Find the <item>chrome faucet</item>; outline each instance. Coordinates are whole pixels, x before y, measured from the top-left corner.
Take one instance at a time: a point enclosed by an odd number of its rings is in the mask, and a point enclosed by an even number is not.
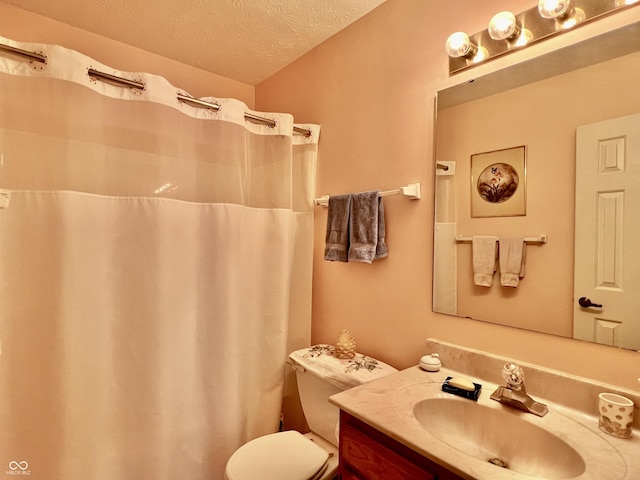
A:
[[[547,414],[548,410],[547,406],[531,398],[526,392],[524,382],[524,374],[522,369],[519,365],[512,363],[506,363],[503,368],[502,375],[506,382],[507,386],[501,386],[492,394],[490,398],[504,404],[536,415],[541,417]]]

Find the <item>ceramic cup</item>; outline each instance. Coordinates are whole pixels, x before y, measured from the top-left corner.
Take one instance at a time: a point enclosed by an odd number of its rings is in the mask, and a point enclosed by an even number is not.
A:
[[[599,393],[599,428],[604,432],[618,438],[631,438],[632,432],[631,428],[633,420],[634,406],[633,401],[625,397],[611,393]]]

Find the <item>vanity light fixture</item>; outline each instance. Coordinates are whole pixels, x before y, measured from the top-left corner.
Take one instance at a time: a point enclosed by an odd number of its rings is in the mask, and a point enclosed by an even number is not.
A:
[[[515,47],[522,47],[546,39],[607,15],[626,9],[640,6],[640,0],[538,0],[537,5],[518,14],[504,11],[493,16],[487,29],[471,35],[460,32],[453,33],[446,41],[446,50],[449,57],[449,74],[456,73],[488,60],[515,50]]]
[[[538,7],[538,12],[542,18],[555,20],[557,28],[567,29],[572,27],[586,18],[583,10],[575,7],[572,0],[539,0]]]

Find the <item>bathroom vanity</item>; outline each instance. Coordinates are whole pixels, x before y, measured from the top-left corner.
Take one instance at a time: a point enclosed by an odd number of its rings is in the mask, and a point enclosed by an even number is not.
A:
[[[427,372],[416,366],[334,395],[329,401],[341,409],[340,426],[340,472],[343,479],[380,479],[416,478],[434,480],[517,480],[521,478],[592,480],[637,480],[640,476],[640,433],[637,426],[640,395],[636,392],[627,391],[523,363],[528,394],[547,404],[550,412],[542,417],[504,405],[489,398],[501,383],[501,369],[507,359],[437,341],[428,341],[429,351],[439,353],[445,367],[437,372]],[[632,399],[636,406],[634,434],[630,439],[616,438],[601,431],[598,426],[598,392],[616,392]],[[442,383],[449,376],[463,376],[483,386],[477,402],[441,391]]]

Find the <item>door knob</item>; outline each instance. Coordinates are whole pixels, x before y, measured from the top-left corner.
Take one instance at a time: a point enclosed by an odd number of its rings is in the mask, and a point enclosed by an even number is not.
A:
[[[579,305],[584,308],[594,307],[595,308],[602,308],[602,304],[598,304],[594,303],[589,299],[585,297],[580,297],[578,301]]]

